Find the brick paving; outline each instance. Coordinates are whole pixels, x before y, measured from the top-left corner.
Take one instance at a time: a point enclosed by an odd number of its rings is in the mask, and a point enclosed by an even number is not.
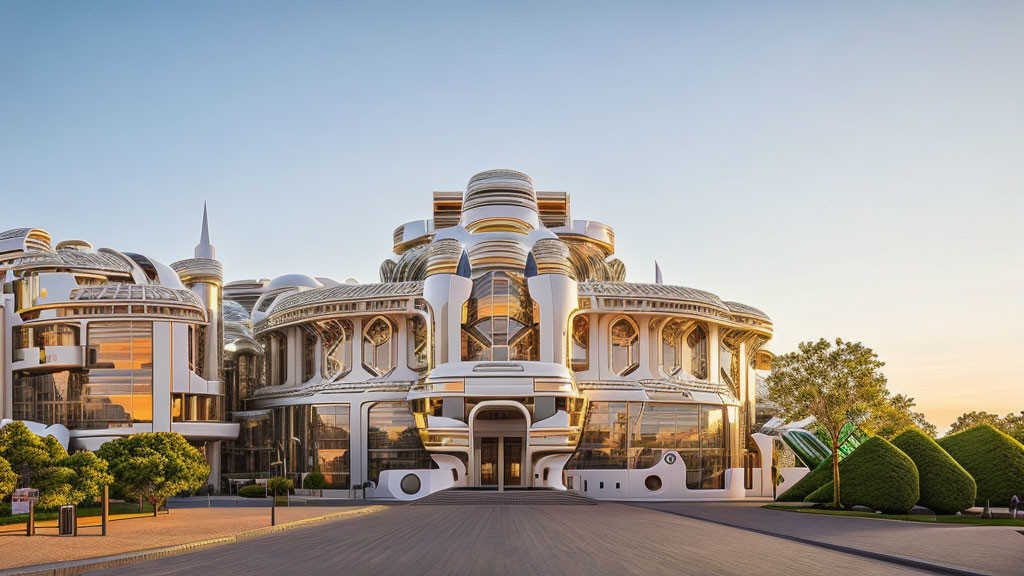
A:
[[[170,514],[161,514],[154,518],[150,515],[120,519],[110,522],[106,538],[100,535],[99,518],[81,518],[78,537],[61,537],[57,535],[56,521],[49,522],[37,528],[37,534],[31,538],[24,535],[24,525],[0,527],[0,570],[14,567],[83,559],[182,544],[232,535],[270,525],[270,508],[243,507],[239,508],[213,508],[173,509]],[[277,512],[277,524],[337,513],[347,509],[335,507],[278,507]]]

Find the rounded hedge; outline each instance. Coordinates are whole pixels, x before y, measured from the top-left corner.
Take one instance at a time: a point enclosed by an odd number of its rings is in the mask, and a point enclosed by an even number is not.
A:
[[[972,476],[932,439],[917,429],[908,429],[895,438],[891,443],[911,458],[918,469],[920,493],[919,504],[939,514],[953,514],[974,506],[977,490],[977,486]]]
[[[840,462],[839,471],[841,504],[847,508],[860,505],[892,514],[906,513],[919,499],[919,473],[912,459],[887,441],[879,437],[871,437]],[[833,482],[829,481],[806,498],[806,502],[827,503],[832,501]]]
[[[947,452],[973,477],[977,486],[975,505],[984,506],[987,500],[993,506],[1006,507],[1014,494],[1024,498],[1024,445],[1013,438],[987,425],[980,425],[965,431],[942,438],[937,443]]]
[[[238,489],[237,496],[248,498],[263,498],[267,496],[266,487],[256,484],[250,484],[242,487]]]
[[[831,482],[833,474],[832,460],[830,456],[802,478],[785,492],[777,497],[776,501],[785,502],[803,502],[807,496],[826,483]]]

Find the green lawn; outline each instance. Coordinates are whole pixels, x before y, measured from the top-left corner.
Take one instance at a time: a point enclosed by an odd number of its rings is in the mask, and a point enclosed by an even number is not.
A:
[[[1004,518],[984,519],[979,517],[966,515],[962,516],[948,515],[929,516],[919,515],[897,515],[841,510],[834,510],[815,508],[796,508],[788,506],[781,506],[769,504],[763,507],[769,509],[801,513],[856,517],[897,520],[917,522],[996,526],[1024,526],[1024,519],[1019,514],[1017,520]]]
[[[111,502],[109,511],[110,515],[125,514],[135,514],[139,513],[139,507],[137,503],[115,503]],[[0,526],[5,525],[22,523],[26,522],[28,518],[27,514],[14,516],[9,515],[10,509],[10,505],[4,505],[0,519]],[[78,517],[101,516],[101,508],[98,504],[94,506],[80,506],[78,509]],[[36,521],[50,520],[58,518],[58,510],[37,510],[35,514]],[[143,513],[152,514],[152,506],[145,502],[143,509]]]

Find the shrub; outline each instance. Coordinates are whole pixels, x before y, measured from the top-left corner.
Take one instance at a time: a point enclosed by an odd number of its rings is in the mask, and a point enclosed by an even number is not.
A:
[[[977,486],[976,505],[983,506],[988,500],[993,506],[1006,507],[1013,495],[1024,495],[1024,446],[1013,438],[987,425],[980,425],[968,430],[942,438],[938,442],[974,479]]]
[[[293,480],[283,477],[273,477],[268,480],[268,487],[271,494],[276,496],[289,493],[293,486]]]
[[[828,458],[802,478],[785,492],[777,497],[777,501],[784,502],[802,502],[810,494],[826,483],[832,480],[833,471],[831,458]]]
[[[311,490],[323,490],[326,486],[326,480],[323,474],[318,471],[315,471],[308,474],[303,481],[304,488]]]
[[[919,475],[912,459],[881,437],[874,437],[867,440],[840,463],[840,500],[844,507],[860,505],[892,514],[906,513],[919,499]],[[833,482],[829,482],[806,497],[805,501],[821,503],[832,501]]]
[[[919,504],[930,509],[939,514],[952,514],[974,506],[977,490],[976,483],[969,473],[932,439],[917,429],[908,429],[895,438],[891,443],[912,458],[918,470],[920,491]]]
[[[242,487],[238,489],[238,496],[248,498],[262,498],[266,497],[266,490],[263,486],[256,484],[250,484]]]

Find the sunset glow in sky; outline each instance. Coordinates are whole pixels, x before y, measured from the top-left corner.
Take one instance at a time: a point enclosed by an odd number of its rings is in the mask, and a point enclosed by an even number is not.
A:
[[[656,258],[667,282],[698,288],[764,309],[775,321],[774,352],[790,352],[800,340],[837,337],[864,342],[882,356],[892,391],[910,395],[941,432],[964,410],[1024,411],[1024,389],[1017,374],[1024,344],[1024,2],[691,3],[539,3],[535,5],[414,3],[370,10],[342,3],[152,2],[6,2],[0,9],[0,229],[37,225],[59,240],[73,238],[171,261],[189,257],[198,237],[203,201],[209,202],[212,242],[230,280],[293,273],[375,282],[396,225],[430,216],[432,190],[460,190],[477,171],[507,167],[531,174],[538,189],[570,191],[574,218],[603,221],[615,227],[618,253],[632,281],[652,282]]]

